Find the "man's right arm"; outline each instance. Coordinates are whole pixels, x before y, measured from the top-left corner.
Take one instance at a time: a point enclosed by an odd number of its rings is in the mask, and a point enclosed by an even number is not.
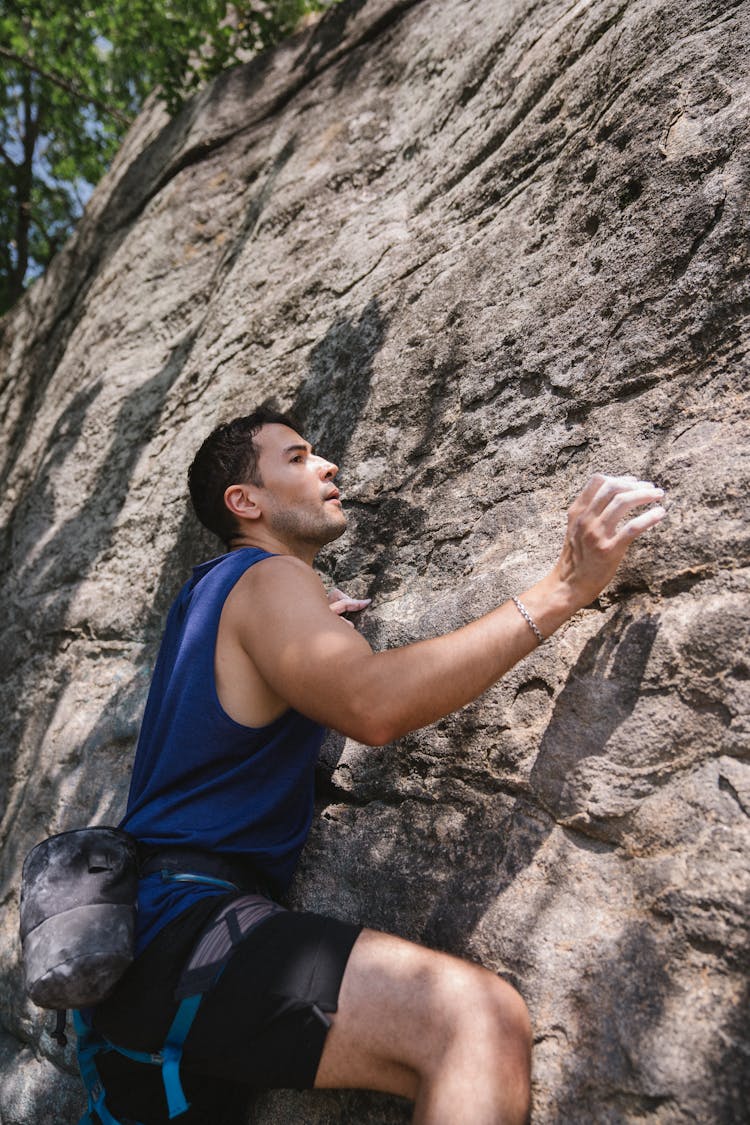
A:
[[[374,654],[364,638],[331,612],[320,579],[304,562],[283,555],[256,564],[239,583],[232,617],[241,645],[270,687],[294,709],[365,744],[381,745],[455,711],[481,694],[537,645],[537,637],[511,601],[449,634]],[[664,493],[644,481],[595,475],[570,509],[564,545],[558,561],[547,576],[519,596],[543,635],[549,636],[576,611],[591,602],[611,580],[631,541],[664,518],[663,508],[652,508],[623,524],[627,511],[658,501]]]

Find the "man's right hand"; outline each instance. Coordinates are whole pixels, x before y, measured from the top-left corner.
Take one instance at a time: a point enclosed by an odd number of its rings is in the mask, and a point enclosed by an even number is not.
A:
[[[569,595],[571,612],[590,604],[611,581],[630,544],[639,536],[660,522],[666,514],[664,507],[656,506],[631,519],[625,519],[630,511],[663,499],[664,491],[651,483],[628,476],[617,477],[595,474],[569,509],[566,534],[562,550],[551,576],[560,582]]]

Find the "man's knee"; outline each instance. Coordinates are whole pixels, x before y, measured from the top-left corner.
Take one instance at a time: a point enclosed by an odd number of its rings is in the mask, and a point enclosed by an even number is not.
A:
[[[490,1051],[500,1048],[505,1052],[511,1050],[520,1057],[529,1056],[531,1043],[531,1026],[528,1010],[522,997],[510,984],[486,969],[468,962],[454,960],[449,971],[442,966],[434,988],[435,1016],[442,1021],[449,1038],[456,1036],[472,1036],[477,1044]]]
[[[469,1021],[471,1050],[477,1071],[491,1081],[493,1075],[502,1090],[503,1104],[509,1120],[527,1122],[530,1110],[532,1029],[528,1009],[521,995],[508,983],[486,970],[480,970],[480,977],[476,978],[473,1000],[478,1015]]]
[[[526,1003],[511,985],[488,970],[467,962],[451,960],[442,962],[437,977],[432,981],[434,1006],[428,1032],[424,1044],[424,1066],[419,1068],[421,1079],[441,1081],[447,1073],[464,1077],[469,1074],[477,1089],[481,1088],[488,1105],[503,1105],[503,1120],[527,1122],[530,1106],[531,1049],[531,1025]]]
[[[496,1020],[504,1034],[511,1038],[527,1051],[530,1051],[532,1035],[530,1016],[525,1002],[516,989],[507,982],[490,974],[493,984],[488,1002],[493,1008]]]

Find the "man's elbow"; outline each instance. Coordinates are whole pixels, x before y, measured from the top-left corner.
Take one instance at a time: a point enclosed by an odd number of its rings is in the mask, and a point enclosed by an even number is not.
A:
[[[384,746],[394,741],[397,737],[390,727],[380,726],[375,724],[365,732],[365,737],[359,739],[363,744],[373,747],[379,747]]]
[[[360,705],[355,707],[344,725],[340,728],[342,733],[360,743],[369,746],[383,746],[395,740],[400,735],[394,719],[380,708]]]

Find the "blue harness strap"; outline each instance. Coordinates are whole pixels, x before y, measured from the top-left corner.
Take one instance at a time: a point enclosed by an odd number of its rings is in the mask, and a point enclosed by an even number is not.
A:
[[[105,1101],[105,1093],[96,1067],[95,1058],[100,1051],[111,1049],[107,1041],[92,1028],[79,1010],[74,1010],[72,1014],[77,1037],[77,1048],[78,1064],[88,1097],[88,1108],[77,1125],[95,1125],[94,1113],[102,1125],[122,1125],[110,1112]]]
[[[79,1011],[72,1012],[78,1040],[77,1054],[80,1072],[88,1094],[88,1112],[79,1120],[79,1125],[94,1125],[91,1117],[92,1111],[97,1114],[103,1125],[122,1125],[106,1107],[105,1094],[96,1065],[96,1056],[101,1052],[113,1050],[134,1061],[160,1066],[170,1120],[186,1112],[190,1105],[185,1096],[179,1072],[184,1044],[203,997],[199,992],[183,999],[180,1003],[168,1033],[165,1044],[161,1051],[152,1053],[125,1048],[112,1042],[91,1027]]]
[[[170,1120],[187,1111],[189,1105],[186,1101],[179,1074],[179,1069],[184,1044],[204,994],[199,993],[185,998],[181,1001],[172,1024],[168,1032],[166,1041],[162,1051],[162,1074]]]

